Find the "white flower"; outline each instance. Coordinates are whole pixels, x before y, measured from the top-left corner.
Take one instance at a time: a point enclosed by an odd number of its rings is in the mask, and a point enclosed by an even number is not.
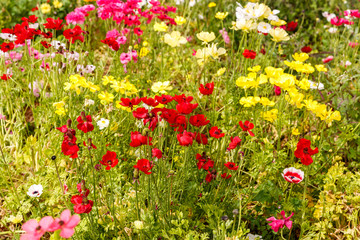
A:
[[[29,28],[37,29],[39,27],[39,23],[35,23],[33,24],[29,24]]]
[[[96,66],[92,65],[87,65],[84,70],[86,73],[91,73],[95,70]]]
[[[336,33],[337,32],[337,28],[333,27],[332,27],[328,29],[329,33]]]
[[[94,100],[89,99],[85,99],[85,104],[83,105],[87,106],[94,105]]]
[[[192,7],[196,4],[196,0],[190,0],[189,3],[189,7]]]
[[[134,228],[138,230],[139,230],[143,229],[144,225],[143,221],[136,220],[135,222],[134,220]]]
[[[79,59],[79,53],[75,51],[71,52],[73,53],[67,52],[64,53],[64,57],[70,61],[73,60],[78,61]]]
[[[101,130],[108,127],[109,125],[109,120],[107,119],[101,118],[98,122],[97,120],[97,124],[100,130]]]
[[[66,45],[65,44],[60,42],[60,41],[53,40],[50,44],[57,50],[61,48],[65,49],[66,47]]]
[[[246,234],[248,235],[246,236],[248,240],[262,240],[262,236],[254,234],[248,233],[250,234]]]
[[[324,84],[320,83],[321,82],[317,83],[312,82],[314,81],[308,80],[310,83],[310,89],[313,89],[324,90]]]
[[[40,197],[43,191],[43,188],[41,184],[37,185],[33,185],[29,187],[31,188],[28,189],[27,195],[31,197]]]
[[[350,61],[346,61],[345,64],[345,66],[350,66],[352,63]]]
[[[271,29],[271,25],[267,23],[263,22],[260,22],[257,27],[257,30],[262,33],[269,33],[269,32]]]
[[[3,40],[15,41],[17,38],[15,35],[7,33],[0,33],[0,38],[5,39]]]

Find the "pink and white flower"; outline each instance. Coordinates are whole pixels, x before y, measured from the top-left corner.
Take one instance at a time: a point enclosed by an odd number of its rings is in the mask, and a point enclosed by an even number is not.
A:
[[[294,168],[295,167],[292,167],[284,169],[282,175],[286,181],[297,184],[299,183],[303,180],[304,176],[304,172],[302,170]]]

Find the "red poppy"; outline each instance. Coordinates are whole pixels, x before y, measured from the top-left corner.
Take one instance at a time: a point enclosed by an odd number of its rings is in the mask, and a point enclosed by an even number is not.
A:
[[[64,25],[60,24],[64,21],[59,18],[57,19],[50,18],[47,18],[46,21],[47,21],[44,25],[45,28],[48,29],[61,30]]]
[[[147,159],[141,159],[139,160],[138,160],[136,165],[132,166],[135,168],[143,172],[148,175],[152,173],[153,172],[149,172],[153,167],[154,165]]]
[[[224,179],[228,179],[232,177],[232,175],[230,174],[224,173],[220,176]]]
[[[157,102],[156,101],[154,98],[143,97],[142,99],[141,97],[141,101],[147,105],[153,107],[155,107],[160,104]]]
[[[12,77],[12,75],[8,74],[3,74],[0,78],[5,81],[6,81]]]
[[[149,121],[149,125],[148,128],[152,131],[154,131],[157,125],[158,121],[158,117],[156,111],[154,111],[154,108],[147,116],[143,121],[144,125],[145,126]]]
[[[53,36],[51,32],[42,32],[41,35],[45,38],[49,38],[50,40]]]
[[[173,97],[169,95],[164,95],[160,96],[155,96],[155,100],[160,103],[162,104],[166,104],[172,101],[173,101]]]
[[[207,145],[208,143],[208,139],[206,135],[205,134],[197,133],[196,134],[196,142],[199,144]]]
[[[30,15],[32,16],[29,16],[29,18],[23,17],[20,19],[23,21],[27,21],[33,23],[35,23],[37,20],[39,18],[34,15]]]
[[[157,149],[159,148],[155,148],[153,149],[152,150],[152,157],[154,158],[158,158],[158,159],[162,158],[162,154],[161,150]]]
[[[296,31],[296,29],[298,25],[298,23],[293,21],[292,21],[288,23],[287,22],[286,29],[284,30],[292,32]]]
[[[115,157],[117,157],[116,153],[111,151],[107,151],[107,152],[104,156],[103,154],[102,160],[98,161],[103,165],[106,166],[105,170],[109,170],[114,167],[118,164],[118,159]]]
[[[64,37],[72,43],[75,43],[76,40],[81,40],[79,41],[84,42],[84,36],[81,34],[84,32],[81,28],[80,26],[76,26],[72,29],[68,29],[63,32]]]
[[[97,149],[97,147],[91,142],[90,146],[88,147],[89,149],[94,148],[92,149]],[[86,146],[87,146],[86,142],[84,141],[83,140],[83,145]]]
[[[230,150],[234,149],[238,146],[240,145],[242,140],[237,136],[236,137],[232,138],[234,137],[230,137],[230,141],[232,142],[229,143],[229,147],[226,149],[230,151]]]
[[[209,170],[208,173],[205,179],[206,181],[206,182],[210,183],[213,179],[216,179],[216,170],[212,170],[211,173]]]
[[[70,157],[70,158],[74,158],[73,159],[78,157],[78,154],[79,148],[76,143],[76,137],[74,136],[73,135],[71,139],[66,136],[65,137],[62,143],[61,148],[63,154]]]
[[[111,37],[112,38],[107,38],[103,40],[101,40],[101,42],[107,45],[111,48],[116,51],[118,51],[120,47],[118,42],[117,42],[115,38]]]
[[[130,146],[132,147],[136,147],[144,145],[152,145],[151,140],[152,142],[152,137],[149,137],[141,135],[142,134],[136,131],[135,132],[131,132],[131,139]]]
[[[232,162],[228,162],[223,165],[228,168],[230,170],[236,170],[240,167],[238,166],[236,166],[236,164]]]
[[[134,28],[134,33],[139,36],[141,36],[143,33],[143,31],[139,28]]]
[[[34,11],[38,10],[38,7],[35,7],[31,9],[32,12],[36,12]]]
[[[92,123],[92,119],[90,115],[85,116],[85,114],[83,111],[80,116],[77,119],[78,123],[77,128],[85,133],[90,132],[94,130],[94,127]]]
[[[218,138],[224,137],[225,135],[226,134],[221,132],[223,131],[216,126],[215,126],[211,128],[209,132],[211,137]]]
[[[132,99],[126,98],[121,98],[120,106],[121,105],[126,107],[130,107],[132,110],[133,106],[137,105],[141,102],[141,98],[137,97],[136,97]]]
[[[132,112],[133,116],[138,119],[143,119],[147,117],[148,117],[149,113],[147,109],[145,108],[137,108],[136,110]]]
[[[191,116],[189,119],[190,124],[192,124],[194,126],[199,127],[207,125],[209,122],[210,124],[210,120],[206,120],[208,119],[202,114],[198,114],[198,115]]]
[[[202,155],[198,154],[197,153],[196,158],[198,161],[197,166],[199,170],[202,169],[206,170],[207,171],[210,169],[208,168],[213,168],[214,166],[214,161],[213,161],[204,154]]]
[[[246,58],[255,59],[256,55],[256,52],[252,50],[245,49],[243,53],[243,56]]]
[[[185,96],[185,94],[181,94],[183,95],[176,95],[172,98],[178,103],[181,103],[186,102],[190,103],[193,99],[193,97],[191,96]]]
[[[239,124],[243,131],[247,131],[249,134],[249,135],[253,137],[254,135],[254,133],[250,130],[254,128],[254,124],[248,121],[245,121],[244,123],[241,121],[239,121]]]
[[[266,51],[263,47],[260,51],[261,54],[265,55],[266,53]]]
[[[177,110],[179,114],[186,114],[184,115],[190,114],[193,110],[197,108],[198,104],[196,103],[197,104],[192,104],[188,102],[183,102],[176,105],[176,110]]]
[[[315,149],[311,149],[310,144],[311,146],[311,141],[303,138],[299,140],[299,141],[297,144],[297,148],[294,153],[295,157],[302,159],[301,160],[302,164],[306,165],[310,165],[313,161],[312,157],[311,156],[318,153],[319,152],[317,146]]]
[[[274,88],[274,92],[276,96],[282,95],[281,94],[281,88],[275,85]]]
[[[84,213],[88,213],[92,210],[93,202],[93,201],[87,199],[85,196],[76,195],[71,197],[71,203],[75,204],[74,207],[74,212],[78,214]]]
[[[8,42],[3,42],[0,46],[1,47],[0,50],[4,52],[7,52],[13,50],[15,46],[14,43],[10,42],[6,43]]]
[[[305,47],[301,48],[301,51],[305,53],[310,53],[312,50],[312,48],[308,46],[303,46]]]
[[[41,41],[40,43],[47,49],[48,48],[52,46],[52,45],[45,41]]]
[[[178,140],[180,145],[183,146],[188,146],[193,144],[193,141],[195,137],[195,134],[191,132],[187,132],[186,130],[182,133],[177,134],[177,140]]]
[[[214,87],[214,82],[210,82],[212,83],[206,83],[205,86],[202,84],[200,84],[200,86],[199,90],[201,94],[206,95],[211,95],[213,93]]]

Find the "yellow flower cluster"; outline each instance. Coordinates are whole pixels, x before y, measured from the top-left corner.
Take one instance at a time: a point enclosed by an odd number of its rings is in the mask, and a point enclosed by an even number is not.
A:
[[[259,75],[261,76],[257,76],[256,72],[250,72],[246,77],[244,76],[239,77],[236,81],[236,85],[245,89],[252,88],[256,88],[261,84],[267,83],[268,81],[268,79],[266,75],[262,74]],[[258,69],[255,67],[253,68],[249,68],[248,70],[256,71]]]
[[[215,60],[219,59],[220,56],[226,54],[226,50],[223,48],[217,48],[217,44],[212,44],[212,45],[206,48],[200,49],[198,49],[195,56],[199,65],[203,65],[206,60],[211,59]]]
[[[67,110],[65,108],[65,104],[66,104],[64,100],[61,100],[63,101],[53,103],[53,107],[57,108],[56,109],[55,113],[60,116],[64,116],[66,114]]]
[[[258,103],[262,104],[264,106],[274,106],[275,104],[276,103],[272,101],[265,97],[257,97],[252,96],[248,97],[242,97],[240,100],[240,104],[243,105],[245,106],[243,107],[249,107],[254,106]]]
[[[310,64],[303,63],[309,58],[308,54],[304,53],[294,53],[296,54],[292,55],[295,61],[290,62],[288,61],[284,61],[284,64],[290,68],[291,69],[293,69],[300,73],[310,74],[314,72],[315,71],[314,67],[310,66],[312,65]],[[322,68],[320,67],[320,69],[324,69]],[[318,66],[320,66],[319,64]]]
[[[278,109],[273,109],[269,111],[267,111],[262,113],[261,115],[264,119],[265,120],[270,122],[274,122],[277,119]]]
[[[154,93],[158,93],[165,94],[167,90],[168,91],[169,91],[173,89],[171,85],[170,87],[170,82],[168,81],[164,81],[166,82],[157,82],[153,84],[151,88]]]
[[[69,78],[69,82],[65,82],[64,85],[64,89],[65,91],[74,90],[78,95],[82,92],[81,91],[80,87],[87,89],[88,89],[92,92],[95,92],[100,90],[100,87],[96,85],[90,81],[87,81],[84,77],[77,74],[73,75],[72,74]]]
[[[109,86],[117,92],[121,92],[119,93],[124,94],[127,96],[129,96],[134,95],[138,93],[138,89],[126,79],[121,81],[116,80],[113,76],[103,76],[102,80],[102,84],[105,85],[112,84]]]
[[[170,34],[168,34],[168,33],[164,35],[164,42],[172,47],[178,47],[182,44],[186,44],[187,42],[186,38],[182,36],[181,37],[181,33],[177,31],[174,31]]]

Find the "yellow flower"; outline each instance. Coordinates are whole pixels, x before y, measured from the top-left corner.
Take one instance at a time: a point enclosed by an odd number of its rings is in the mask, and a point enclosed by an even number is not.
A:
[[[276,78],[280,77],[281,73],[282,75],[284,70],[281,68],[276,68],[269,66],[270,67],[266,67],[265,70],[266,73],[269,78]]]
[[[154,30],[160,32],[166,32],[168,28],[168,26],[164,23],[166,22],[162,22],[159,24],[160,23],[155,23],[154,26]]]
[[[226,50],[223,48],[221,48],[217,49],[216,44],[212,44],[212,45],[206,48],[200,49],[198,49],[195,56],[197,59],[198,64],[201,65],[209,58],[213,59],[214,60],[218,59],[220,56],[226,54]]]
[[[56,110],[55,113],[60,116],[62,116],[66,115],[67,110],[64,108],[60,108]]]
[[[310,89],[310,85],[311,85],[309,81],[307,80],[309,79],[305,79],[305,78],[303,79],[296,84],[301,88],[301,89],[306,90]]]
[[[226,70],[226,68],[221,68],[217,71],[216,76],[220,76],[224,74]]]
[[[287,24],[286,21],[280,19],[277,21],[271,21],[270,24],[274,26],[282,26]]]
[[[41,4],[40,8],[42,13],[45,14],[52,12],[51,11],[51,7],[48,3],[44,3],[42,4]]]
[[[232,22],[232,28],[230,28],[236,30],[241,30],[245,32],[250,32],[248,31],[256,29],[257,25],[253,20],[247,20],[242,18],[242,19],[239,20],[235,22]]]
[[[59,0],[54,0],[53,2],[54,8],[61,8],[63,6],[62,2],[58,1]]]
[[[278,109],[273,109],[269,111],[267,111],[261,114],[265,121],[266,120],[270,122],[274,122],[277,119]]]
[[[174,31],[170,34],[165,34],[164,37],[164,42],[171,46],[172,47],[177,47],[181,45],[179,44],[183,44],[187,43],[187,42],[186,38],[181,36],[181,33],[177,31]]]
[[[333,120],[340,121],[341,119],[341,115],[339,111],[336,111],[332,112],[326,120],[327,123],[331,123]]]
[[[100,90],[100,87],[91,82],[88,81],[88,89],[92,92],[94,93],[95,92]]]
[[[172,90],[172,88],[170,85],[169,87],[170,83],[169,81],[164,81],[166,82],[157,82],[153,84],[151,88],[153,92],[158,93],[158,92],[164,94],[165,94],[167,90],[168,91]]]
[[[146,41],[144,41],[142,44],[143,47],[146,47],[150,44]]]
[[[63,108],[65,105],[65,101],[59,101],[61,102],[57,102],[53,103],[53,106],[58,109],[61,108]]]
[[[186,23],[186,19],[185,18],[181,16],[176,16],[178,17],[174,17],[176,18],[174,19],[177,25],[182,25]]]
[[[321,64],[322,65],[315,65],[315,68],[320,72],[327,72],[328,70],[325,66]]]
[[[215,7],[216,5],[216,3],[214,2],[210,2],[208,5],[209,8]]]
[[[115,79],[113,76],[103,76],[102,79],[102,84],[106,86],[107,84],[112,83],[116,80]]]
[[[222,20],[226,18],[228,14],[228,12],[217,12],[215,16],[215,18]]]
[[[148,55],[149,51],[150,53],[149,49],[145,48],[147,47],[142,47],[140,50],[139,57],[142,58]]]
[[[202,43],[208,43],[214,40],[215,39],[215,35],[212,31],[211,33],[207,32],[202,32],[197,34],[196,33],[197,38],[202,41],[204,42]]]
[[[112,102],[114,98],[114,95],[105,91],[105,93],[103,90],[102,92],[98,94],[98,96],[101,101],[100,100],[101,104],[105,105]]]
[[[275,102],[271,101],[267,98],[265,97],[261,97],[260,102],[263,106],[271,106],[271,107],[275,105]]]
[[[255,97],[251,96],[249,97],[242,97],[240,100],[240,104],[243,105],[245,106],[243,107],[248,107],[255,106],[259,101],[260,103],[260,97]]]
[[[236,85],[245,89],[249,88],[253,88],[258,86],[257,80],[256,82],[254,79],[255,78],[251,78],[242,76],[240,77],[236,80]],[[256,104],[255,102],[254,106]]]
[[[295,53],[295,54],[291,56],[297,61],[301,62],[305,62],[309,57],[310,56],[306,53],[302,53],[298,54],[300,53]]]
[[[250,66],[247,70],[249,71],[252,72],[257,72],[261,70],[261,66],[259,65],[257,65],[251,68]]]
[[[9,221],[15,224],[21,223],[23,220],[23,216],[20,214],[19,214],[15,216],[11,215],[8,219]]]
[[[284,41],[288,41],[290,39],[287,32],[283,29],[279,28],[275,28],[277,29],[271,29],[269,32],[269,34],[273,37],[272,40],[276,42]]]
[[[296,135],[294,136],[300,135],[300,133],[298,129],[297,128],[293,128],[292,131],[292,135]]]
[[[123,82],[122,84],[125,91],[125,94],[128,96],[134,95],[134,94],[138,93],[138,91],[136,87],[134,87],[136,86],[132,84],[129,82]]]

